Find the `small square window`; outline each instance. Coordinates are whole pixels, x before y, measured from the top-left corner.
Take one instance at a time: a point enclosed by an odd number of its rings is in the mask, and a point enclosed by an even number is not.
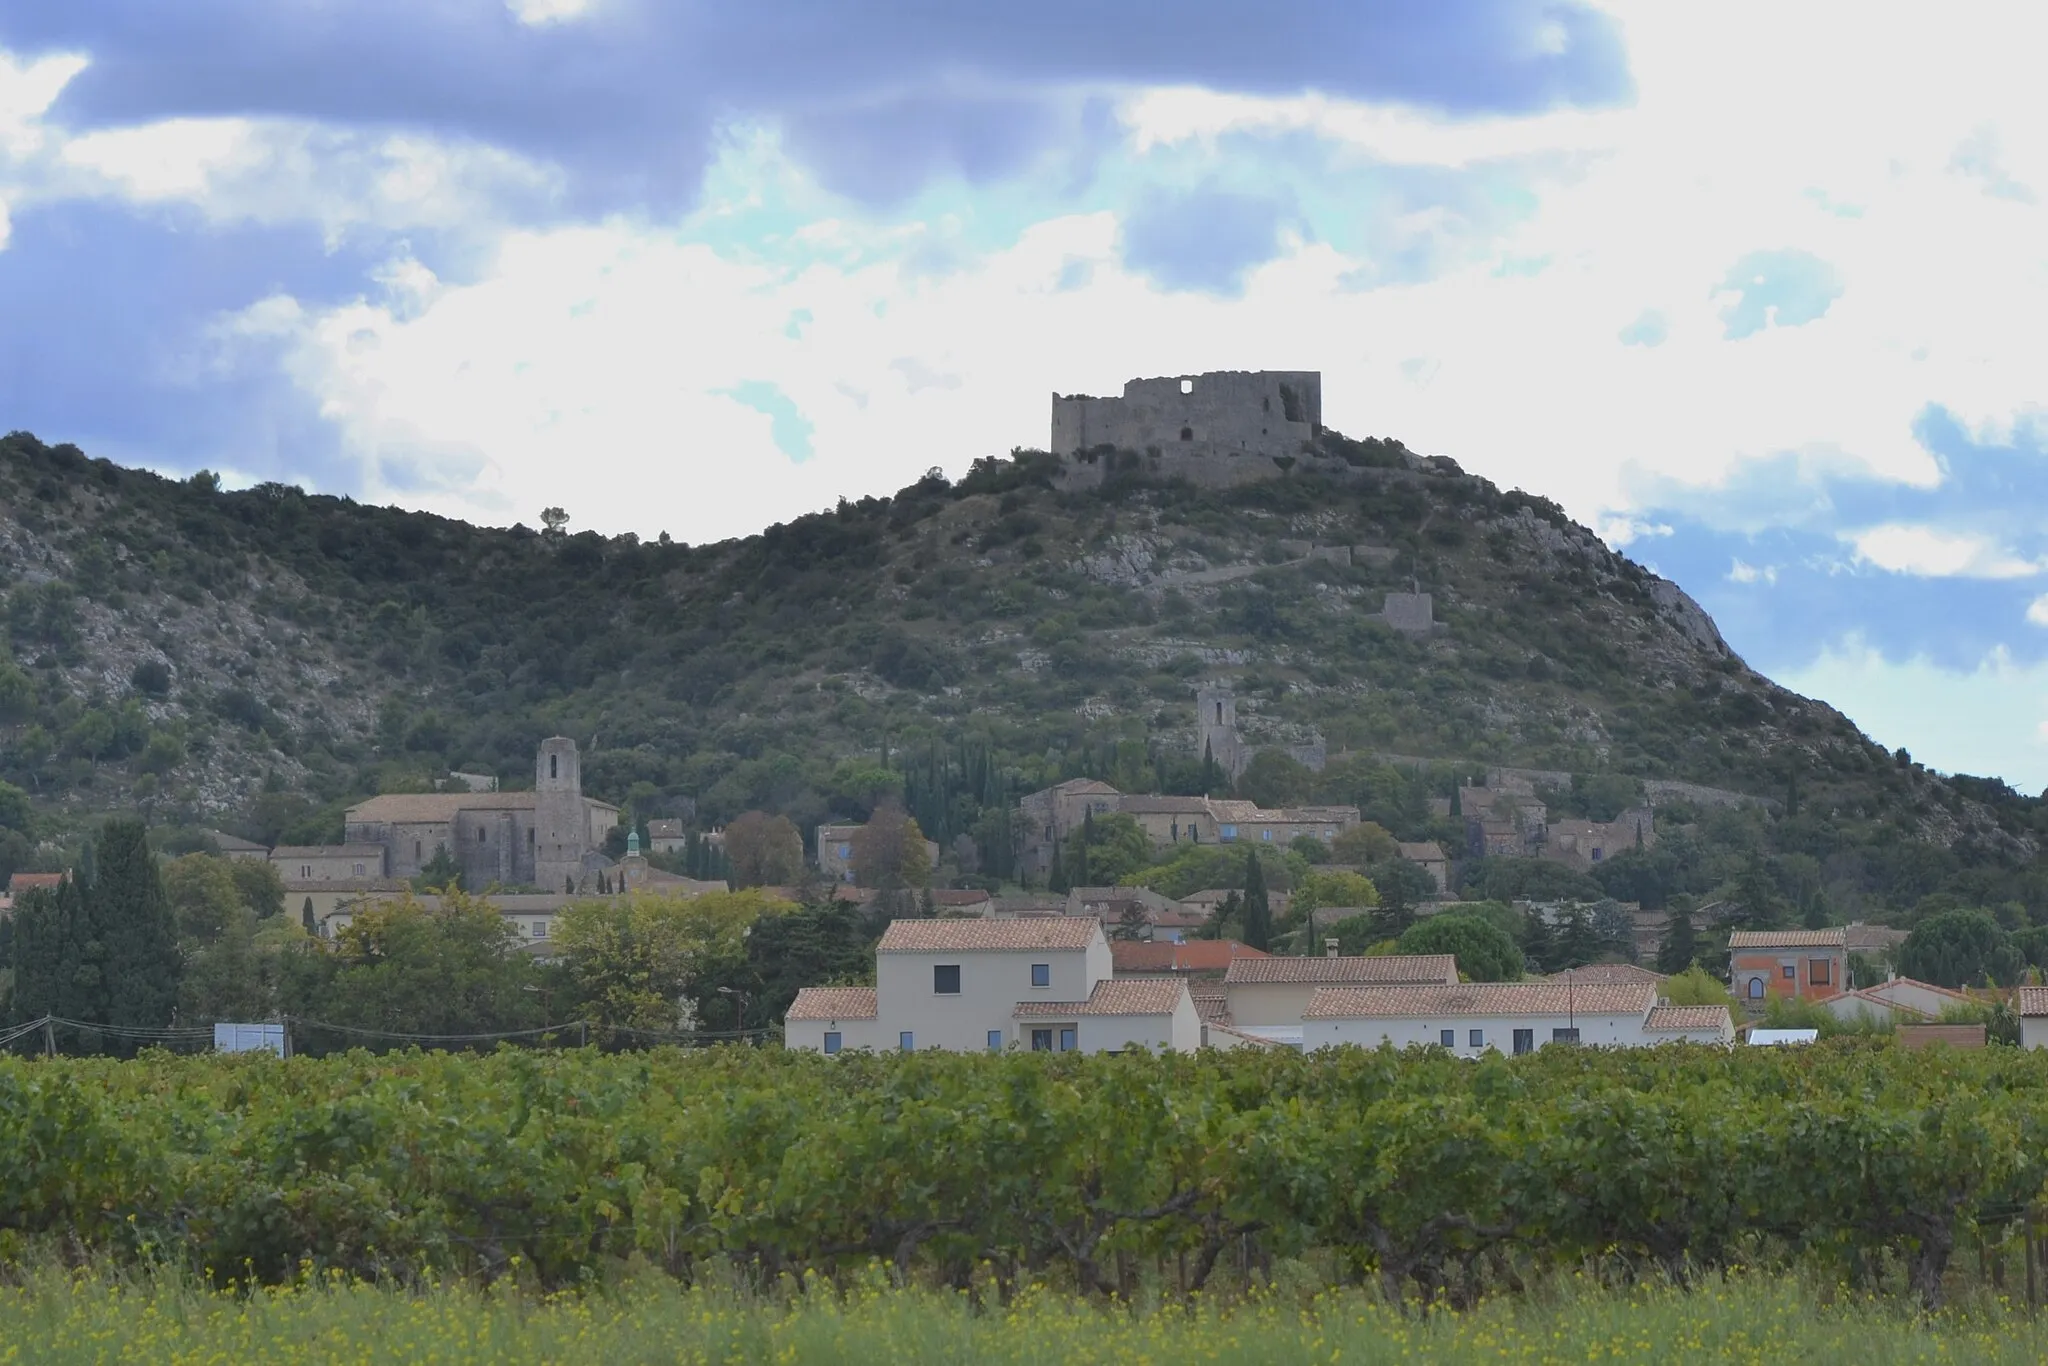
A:
[[[842,1035],[838,1031],[825,1032],[823,1050],[827,1054],[835,1054],[842,1050]]]
[[[899,1050],[906,1051],[914,1051],[914,1035],[912,1031],[902,1031],[899,1035]]]
[[[1053,1031],[1049,1028],[1034,1028],[1031,1032],[1030,1041],[1032,1051],[1052,1051],[1053,1045]]]
[[[1031,969],[1031,985],[1035,988],[1050,987],[1050,964],[1032,964]]]
[[[1001,1051],[1003,1047],[1003,1035],[1001,1030],[989,1030],[986,1035],[987,1047],[989,1051]]]
[[[934,993],[956,995],[961,993],[961,969],[959,965],[934,965]]]
[[[1483,1048],[1485,1044],[1484,1031],[1480,1029],[1473,1029],[1469,1031],[1469,1046],[1473,1048]]]
[[[1073,1027],[1062,1027],[1059,1032],[1059,1051],[1073,1051],[1077,1045],[1077,1030]]]
[[[1781,976],[1787,980],[1792,980],[1796,979],[1796,968],[1794,964],[1786,963],[1781,966]]]
[[[1440,1033],[1440,1045],[1446,1048],[1455,1048],[1456,1033],[1454,1029],[1442,1029]]]
[[[1552,1028],[1552,1041],[1558,1043],[1577,1044],[1580,1040],[1580,1031],[1576,1028]]]

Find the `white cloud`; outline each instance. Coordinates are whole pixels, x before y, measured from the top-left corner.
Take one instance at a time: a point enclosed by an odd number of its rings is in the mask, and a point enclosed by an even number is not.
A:
[[[1752,566],[1741,560],[1735,559],[1726,578],[1730,581],[1741,584],[1752,584],[1756,583],[1775,584],[1778,574],[1776,566]]]
[[[412,135],[339,131],[310,123],[211,118],[170,120],[67,137],[57,150],[43,195],[118,197],[135,203],[184,203],[216,223],[318,223],[332,240],[357,227],[495,229],[507,201],[543,202],[559,191],[560,174],[497,149]]]
[[[1926,526],[1889,524],[1842,535],[1853,546],[1858,559],[1886,571],[1922,577],[1955,577],[2002,579],[2031,577],[2048,569],[2048,564],[2021,559],[2000,547],[1994,540],[1975,534],[1946,532]]]
[[[544,25],[583,17],[595,8],[600,0],[506,0],[506,6],[520,22],[529,25]]]
[[[1919,761],[1944,771],[2000,776],[2023,792],[2048,790],[2048,662],[2020,666],[2001,648],[1990,653],[1969,673],[1946,670],[1923,658],[1890,662],[1859,636],[1851,635],[1829,646],[1811,665],[1779,677],[1782,684],[1803,695],[1825,698],[1887,748],[1907,747]]]
[[[2037,598],[2030,603],[2026,613],[2026,620],[2033,624],[2041,626],[2048,626],[2048,594]]]

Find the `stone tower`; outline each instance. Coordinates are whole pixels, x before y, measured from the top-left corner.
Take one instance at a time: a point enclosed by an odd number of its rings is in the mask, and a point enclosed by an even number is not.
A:
[[[559,736],[542,741],[537,754],[534,819],[535,885],[547,893],[559,892],[582,880],[584,856],[589,847],[590,822],[581,791],[579,755],[574,740]]]
[[[1229,688],[1218,683],[1199,688],[1197,695],[1198,730],[1202,744],[1226,774],[1233,780],[1241,773],[1248,757],[1237,727],[1234,698]]]

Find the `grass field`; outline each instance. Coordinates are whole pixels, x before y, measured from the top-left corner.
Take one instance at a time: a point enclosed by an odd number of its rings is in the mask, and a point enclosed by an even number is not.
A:
[[[605,1294],[536,1297],[456,1286],[416,1292],[337,1282],[271,1288],[248,1295],[203,1291],[179,1280],[44,1271],[0,1289],[0,1363],[594,1362],[988,1364],[1244,1362],[1291,1366],[1304,1362],[1579,1363],[1609,1361],[1798,1363],[1802,1366],[1920,1362],[2038,1363],[2048,1359],[2048,1326],[1994,1301],[1927,1320],[1881,1304],[1832,1302],[1786,1279],[1719,1282],[1688,1292],[1659,1289],[1624,1295],[1573,1284],[1520,1301],[1495,1301],[1471,1313],[1403,1314],[1348,1291],[1300,1298],[1276,1292],[1235,1304],[1134,1313],[1049,1294],[1021,1298],[1006,1309],[978,1314],[962,1297],[873,1287],[840,1297],[825,1288],[772,1299],[681,1288],[664,1278],[630,1281]]]

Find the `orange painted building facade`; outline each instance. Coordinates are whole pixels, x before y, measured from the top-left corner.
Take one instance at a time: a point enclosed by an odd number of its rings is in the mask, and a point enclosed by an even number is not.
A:
[[[1761,1010],[1765,1002],[1778,997],[1820,1001],[1849,989],[1846,937],[1843,929],[1823,930],[1737,931],[1730,935],[1730,982],[1732,991],[1747,1009]]]

